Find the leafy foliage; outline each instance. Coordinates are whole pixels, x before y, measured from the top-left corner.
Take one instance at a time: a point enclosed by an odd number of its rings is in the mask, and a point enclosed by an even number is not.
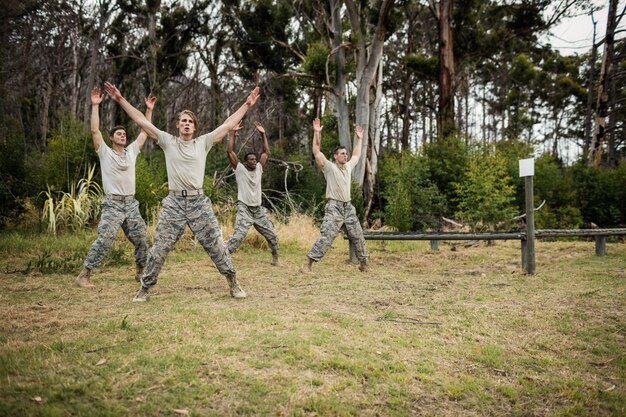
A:
[[[82,124],[70,113],[64,112],[48,143],[47,150],[43,162],[46,168],[42,173],[41,184],[48,184],[54,190],[70,190],[74,184],[78,183],[80,179],[87,175],[88,163],[92,167],[97,159],[93,151],[92,140]]]
[[[412,155],[407,152],[397,156],[389,156],[382,161],[381,168],[381,186],[384,190],[382,194],[386,201],[384,209],[384,216],[386,224],[394,227],[401,231],[419,231],[432,228],[437,226],[439,217],[446,209],[446,202],[444,197],[440,192],[436,184],[431,180],[426,158]]]
[[[429,172],[429,176],[451,206],[450,210],[455,211],[456,196],[457,190],[453,184],[463,182],[467,167],[468,161],[470,157],[468,148],[458,136],[449,136],[432,144],[428,144],[425,148],[426,163]]]
[[[149,157],[145,157],[143,153],[139,155],[136,161],[136,166],[135,181],[136,185],[135,198],[140,202],[140,210],[145,219],[153,207],[157,206],[160,202],[167,194],[168,190],[167,183],[167,175],[163,152],[158,151],[151,152]]]
[[[469,225],[474,231],[497,230],[505,230],[510,227],[517,210],[514,206],[514,188],[507,173],[506,159],[500,153],[488,152],[478,152],[471,158],[466,176],[463,182],[454,184],[459,198],[457,216]]]
[[[580,163],[573,167],[573,177],[577,189],[576,204],[580,209],[585,222],[592,222],[601,227],[607,227],[626,223],[626,164],[622,163],[616,169],[592,168]]]

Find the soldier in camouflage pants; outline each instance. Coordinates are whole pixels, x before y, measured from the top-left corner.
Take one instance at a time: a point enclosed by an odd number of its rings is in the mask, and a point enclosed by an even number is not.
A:
[[[320,230],[320,236],[306,256],[315,262],[319,262],[323,257],[342,228],[344,229],[351,243],[354,247],[357,259],[361,262],[367,262],[367,253],[365,247],[365,242],[362,229],[354,207],[350,202],[345,203],[335,200],[329,199],[326,205],[324,218]]]
[[[222,141],[229,131],[236,127],[247,111],[257,101],[259,94],[259,87],[254,88],[242,106],[213,131],[199,136],[194,136],[199,126],[198,119],[192,111],[184,110],[179,113],[176,127],[178,132],[176,136],[158,129],[123,97],[119,89],[109,82],[105,82],[105,88],[109,96],[149,135],[164,152],[167,168],[169,195],[163,199],[162,206],[153,245],[150,251],[140,288],[132,302],[148,302],[150,288],[154,286],[168,253],[183,233],[185,226],[189,225],[195,236],[214,262],[216,267],[228,282],[231,296],[235,298],[246,298],[246,294],[239,284],[229,253],[221,237],[221,231],[212,209],[210,199],[203,194],[203,186],[207,155],[214,145]]]
[[[91,127],[93,144],[100,161],[103,188],[105,195],[102,205],[102,213],[98,228],[99,237],[93,243],[84,262],[83,268],[75,281],[75,285],[81,287],[94,287],[90,281],[91,271],[102,263],[106,254],[113,244],[120,226],[135,247],[136,279],[138,282],[145,266],[148,248],[148,241],[146,233],[146,225],[139,212],[139,202],[134,198],[135,190],[135,169],[136,159],[147,137],[146,132],[142,131],[133,143],[126,146],[126,132],[124,126],[115,126],[109,132],[110,148],[104,140],[100,131],[99,114],[99,105],[103,98],[99,87],[94,87],[91,92],[92,109],[91,120]],[[147,119],[151,119],[153,109],[157,98],[151,95],[144,100],[147,106],[146,115]]]
[[[139,203],[133,196],[117,197],[119,196],[106,195],[102,205],[102,212],[100,221],[98,227],[98,238],[93,243],[84,262],[84,267],[90,269],[94,269],[102,263],[106,254],[112,246],[118,231],[121,227],[125,235],[135,247],[134,256],[137,269],[142,271],[145,266],[148,250],[148,241],[146,231],[146,225],[139,211]]]
[[[190,227],[196,238],[211,258],[220,273],[226,277],[235,276],[235,270],[226,247],[221,236],[221,230],[212,209],[211,200],[206,196],[201,194],[194,196],[181,196],[170,193],[162,202],[162,207],[156,231],[154,243],[149,253],[148,264],[141,282],[143,287],[149,288],[157,284],[157,278],[165,261],[166,256],[183,233],[186,225]]]
[[[249,206],[238,200],[237,204],[236,221],[233,235],[227,240],[226,244],[230,253],[232,253],[242,244],[246,237],[250,227],[253,226],[267,241],[273,256],[273,259],[277,261],[278,251],[278,238],[275,232],[274,225],[268,217],[265,208],[261,206]]]
[[[263,170],[267,163],[269,156],[269,146],[265,130],[260,122],[256,121],[255,126],[262,139],[263,148],[258,162],[255,154],[251,151],[245,155],[243,164],[240,162],[235,149],[235,140],[236,132],[241,128],[241,124],[230,131],[229,136],[228,149],[229,161],[235,173],[238,191],[236,220],[232,237],[226,242],[229,252],[233,253],[245,240],[248,230],[252,225],[267,240],[272,254],[272,265],[278,266],[278,239],[273,224],[267,216],[266,210],[262,205],[262,193],[261,186]]]
[[[314,133],[312,147],[312,152],[317,165],[323,173],[327,183],[326,192],[327,201],[323,222],[320,229],[320,236],[308,253],[306,262],[299,270],[306,274],[311,273],[313,263],[321,260],[342,228],[346,231],[348,237],[355,250],[356,255],[360,262],[360,270],[364,272],[368,270],[367,254],[362,230],[354,206],[350,203],[351,181],[351,172],[359,160],[361,152],[363,130],[359,125],[355,129],[356,137],[351,158],[348,160],[348,150],[343,146],[337,147],[333,154],[334,162],[329,162],[321,151],[321,129],[320,120],[316,118],[313,122],[313,129]]]

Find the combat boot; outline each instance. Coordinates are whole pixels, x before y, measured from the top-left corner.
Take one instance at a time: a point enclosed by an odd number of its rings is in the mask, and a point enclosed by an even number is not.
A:
[[[76,279],[74,284],[79,287],[86,288],[92,288],[95,286],[90,282],[90,278],[91,270],[85,267],[84,266],[80,273]]]
[[[299,271],[303,274],[312,274],[312,266],[314,261],[310,258],[307,257],[307,261],[300,267]]]
[[[279,261],[278,253],[277,252],[273,252],[272,255],[272,260],[271,265],[276,266],[281,266],[280,262]]]
[[[247,295],[243,289],[241,287],[238,282],[235,274],[226,276],[228,282],[230,290],[230,294],[233,298],[242,299],[247,297]]]
[[[368,272],[369,270],[369,265],[367,260],[362,260],[364,261],[360,261],[359,270],[362,272]]]
[[[135,302],[145,302],[149,300],[149,289],[145,288],[142,286],[132,301]]]

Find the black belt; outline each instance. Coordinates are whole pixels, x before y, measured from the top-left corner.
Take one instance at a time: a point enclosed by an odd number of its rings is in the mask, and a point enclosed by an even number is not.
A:
[[[109,197],[113,200],[120,201],[124,202],[133,200],[134,199],[134,195],[126,195],[110,194]]]
[[[204,193],[202,189],[197,189],[195,190],[171,190],[170,189],[169,194],[175,196],[183,196],[181,197],[194,196],[203,195]]]
[[[332,199],[328,199],[329,202],[333,202],[344,207],[344,208],[351,204],[351,201],[344,202],[339,200]]]

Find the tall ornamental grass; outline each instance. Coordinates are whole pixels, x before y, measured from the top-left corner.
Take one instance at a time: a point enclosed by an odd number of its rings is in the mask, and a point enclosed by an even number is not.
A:
[[[49,185],[45,193],[46,199],[44,203],[42,216],[43,221],[47,223],[47,231],[54,235],[63,230],[79,230],[85,227],[88,223],[97,219],[100,213],[100,206],[103,196],[103,191],[101,187],[94,179],[95,166],[91,166],[88,170],[87,177],[80,180],[77,185],[72,181],[69,192],[61,191],[54,192]]]

